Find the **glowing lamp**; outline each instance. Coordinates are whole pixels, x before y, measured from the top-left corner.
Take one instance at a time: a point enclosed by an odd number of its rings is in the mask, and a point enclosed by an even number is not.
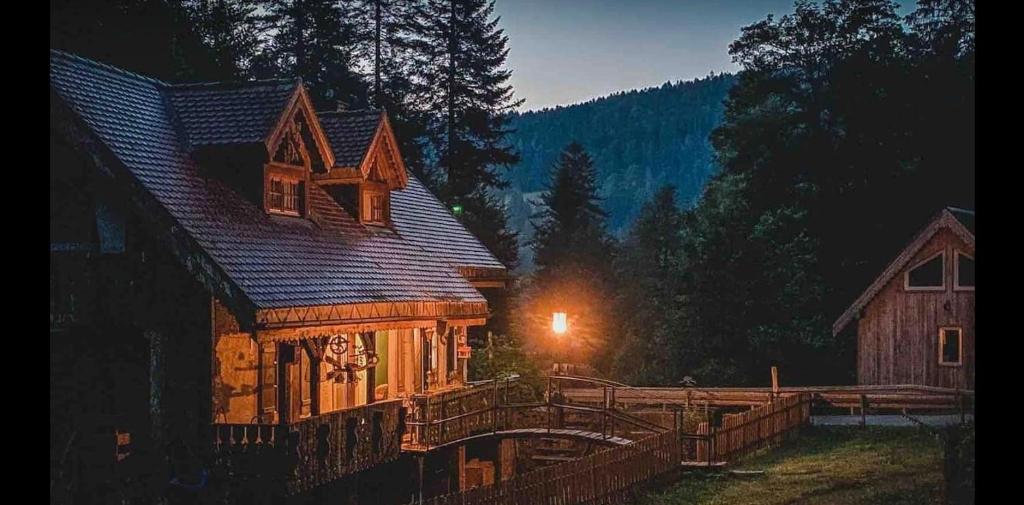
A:
[[[560,334],[564,334],[567,330],[567,316],[565,312],[553,312],[552,327],[553,333]]]
[[[452,209],[453,214],[457,216],[461,215],[463,212],[463,206],[459,204],[455,204],[457,205],[453,205],[451,209]]]

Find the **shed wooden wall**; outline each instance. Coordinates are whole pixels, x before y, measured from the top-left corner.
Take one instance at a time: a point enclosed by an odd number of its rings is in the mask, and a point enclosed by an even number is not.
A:
[[[858,323],[858,384],[917,384],[955,388],[974,389],[975,355],[975,302],[974,291],[954,290],[954,253],[957,249],[974,257],[974,250],[948,229],[940,229],[899,274],[894,277],[864,309]],[[905,291],[904,286],[905,272],[941,250],[946,250],[945,272],[946,286],[945,291]],[[961,366],[939,365],[939,328],[945,326],[960,326],[963,330],[963,353]]]

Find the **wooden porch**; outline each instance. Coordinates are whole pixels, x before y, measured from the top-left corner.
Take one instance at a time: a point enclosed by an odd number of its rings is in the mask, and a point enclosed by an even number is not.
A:
[[[405,411],[401,400],[390,400],[314,416],[289,424],[215,424],[213,447],[217,467],[234,479],[262,481],[262,485],[267,485],[293,495],[390,461],[397,459],[400,453]]]

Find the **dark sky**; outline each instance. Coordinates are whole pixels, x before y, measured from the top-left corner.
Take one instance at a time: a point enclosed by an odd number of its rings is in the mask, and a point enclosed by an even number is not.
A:
[[[686,80],[706,76],[710,72],[737,71],[728,54],[728,45],[739,35],[741,27],[763,19],[771,12],[777,16],[792,12],[793,0],[496,0],[496,10],[509,37],[510,52],[508,64],[513,71],[512,81],[517,97],[526,99],[522,109],[533,110],[555,105],[576,103],[621,90],[659,85],[667,81]],[[909,13],[915,4],[914,0],[899,0],[901,15]]]

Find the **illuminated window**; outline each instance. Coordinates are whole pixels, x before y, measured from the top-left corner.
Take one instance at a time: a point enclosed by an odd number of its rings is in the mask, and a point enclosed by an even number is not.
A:
[[[300,215],[300,202],[301,184],[298,180],[273,177],[269,180],[268,195],[268,209],[273,212],[296,216]]]
[[[910,290],[940,290],[944,288],[944,261],[945,255],[943,251],[934,256],[918,264],[906,273],[905,287]]]
[[[955,288],[960,289],[973,290],[975,286],[975,265],[974,258],[961,252],[957,251],[956,256],[956,276],[955,274],[956,283]]]
[[[385,205],[384,200],[384,196],[379,194],[371,195],[370,209],[371,207],[370,220],[374,222],[382,222],[385,220],[384,215],[384,209]]]
[[[381,190],[375,189],[364,189],[363,196],[363,212],[362,221],[365,223],[379,225],[386,225],[389,220],[389,194],[386,189]]]
[[[940,328],[939,335],[939,363],[942,365],[960,365],[962,362],[962,330],[958,327],[946,327]]]

